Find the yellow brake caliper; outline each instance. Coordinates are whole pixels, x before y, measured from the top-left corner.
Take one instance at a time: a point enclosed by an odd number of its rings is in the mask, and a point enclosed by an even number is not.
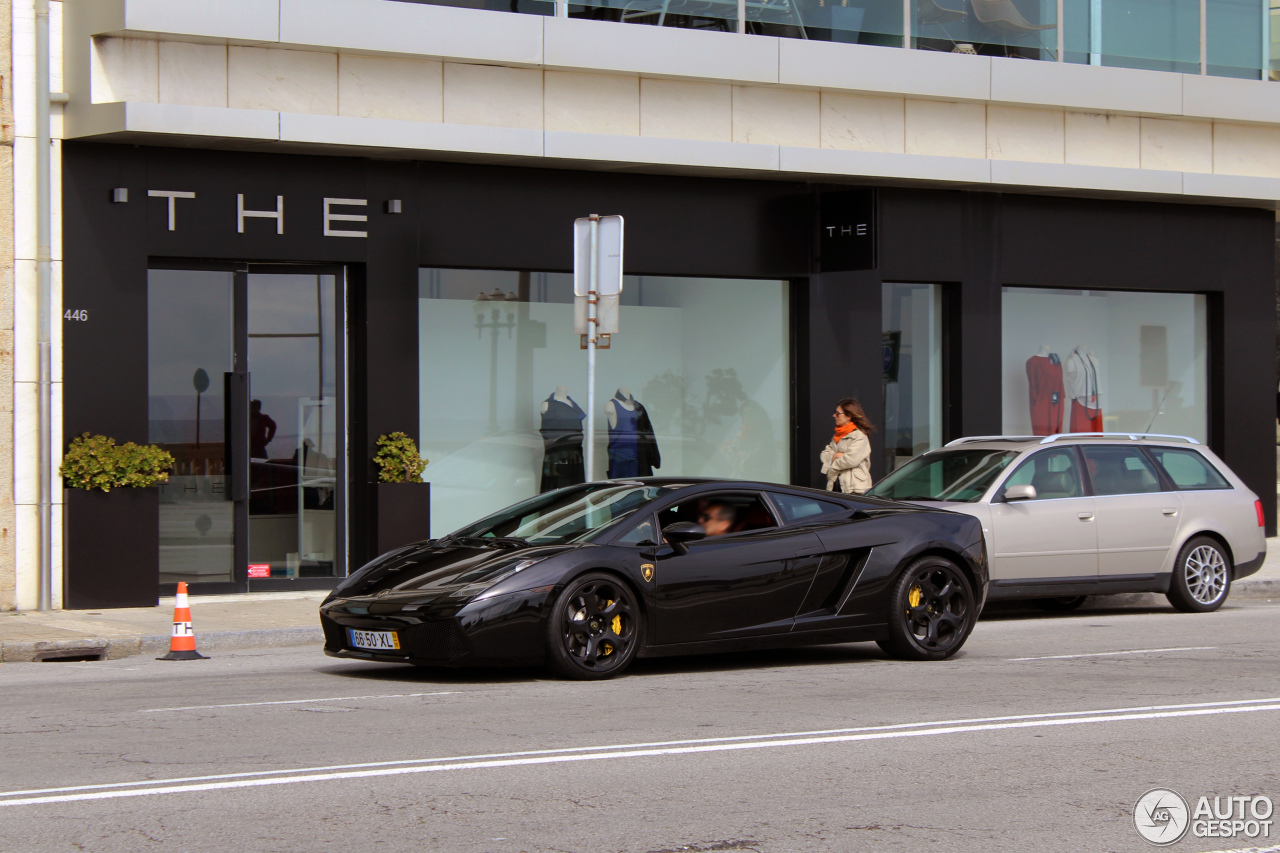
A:
[[[621,616],[616,614],[612,621],[611,626],[613,631],[617,636],[621,631]],[[602,652],[604,656],[610,655],[614,649],[611,643],[606,642],[602,644]],[[606,609],[615,603],[611,600],[606,603]]]
[[[914,608],[919,607],[923,599],[922,589],[917,585],[913,585],[909,592],[908,599],[909,606],[914,609]]]

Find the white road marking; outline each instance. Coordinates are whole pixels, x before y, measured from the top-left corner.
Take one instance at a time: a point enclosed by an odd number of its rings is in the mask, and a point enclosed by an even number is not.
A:
[[[430,696],[455,695],[463,691],[440,692],[354,696],[306,699],[208,705],[139,710],[139,713],[152,713],[212,709],[281,705],[363,700],[421,697]]]
[[[446,771],[689,754],[840,743],[1029,728],[1271,711],[1280,711],[1280,698],[1165,707],[1175,709],[1123,714],[1124,710],[1064,713],[997,718],[970,724],[966,721],[908,724],[844,730],[857,733],[817,737],[796,733],[646,744],[626,744],[614,746],[442,758],[364,765],[379,768],[317,773],[337,768],[311,768],[274,772],[307,774],[267,778],[246,778],[265,775],[269,772],[128,783],[0,793],[1,807],[169,794]],[[51,792],[80,790],[93,793],[55,793],[49,796],[19,796]],[[199,784],[174,784],[200,779],[223,779]],[[117,788],[147,785],[155,786],[122,791]]]
[[[1006,659],[1006,662],[1012,662],[1082,658],[1125,655],[1146,654],[1203,650],[1214,650],[1218,647],[1174,647],[1172,648],[1144,649],[1081,654],[1060,655]]]
[[[1232,849],[1230,850],[1206,851],[1206,853],[1280,853],[1280,846],[1265,847],[1267,848],[1256,847]]]
[[[818,730],[622,744],[432,758],[360,763],[185,777],[162,780],[150,780],[0,792],[0,798],[27,795],[193,782],[199,782],[289,774],[351,770],[468,760],[514,758],[528,756],[555,755],[615,750],[763,740],[781,738],[835,735],[876,731],[890,731],[916,728],[1068,717],[1252,705],[1280,702],[1280,697],[1250,700],[1224,700],[1215,702],[1149,706],[975,718]]]

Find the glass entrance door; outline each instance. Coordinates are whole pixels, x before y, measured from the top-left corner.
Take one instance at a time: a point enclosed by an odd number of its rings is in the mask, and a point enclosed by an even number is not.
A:
[[[318,585],[345,573],[345,420],[343,416],[343,280],[340,271],[297,267],[244,267],[237,269],[151,269],[148,280],[149,336],[150,439],[175,455],[170,482],[160,490],[160,581],[163,586],[185,581],[207,591],[288,588],[311,580]]]

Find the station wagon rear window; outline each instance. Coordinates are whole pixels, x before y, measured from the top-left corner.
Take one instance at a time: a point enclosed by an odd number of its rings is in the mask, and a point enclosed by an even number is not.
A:
[[[1179,490],[1199,490],[1230,489],[1231,485],[1201,454],[1193,450],[1162,447],[1147,447],[1150,453]]]

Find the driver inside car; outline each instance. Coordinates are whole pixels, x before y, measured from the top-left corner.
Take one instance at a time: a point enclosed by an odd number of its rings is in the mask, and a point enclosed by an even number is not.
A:
[[[725,503],[719,502],[709,502],[700,510],[697,521],[704,529],[708,538],[730,533],[736,521],[736,513],[733,507]]]

